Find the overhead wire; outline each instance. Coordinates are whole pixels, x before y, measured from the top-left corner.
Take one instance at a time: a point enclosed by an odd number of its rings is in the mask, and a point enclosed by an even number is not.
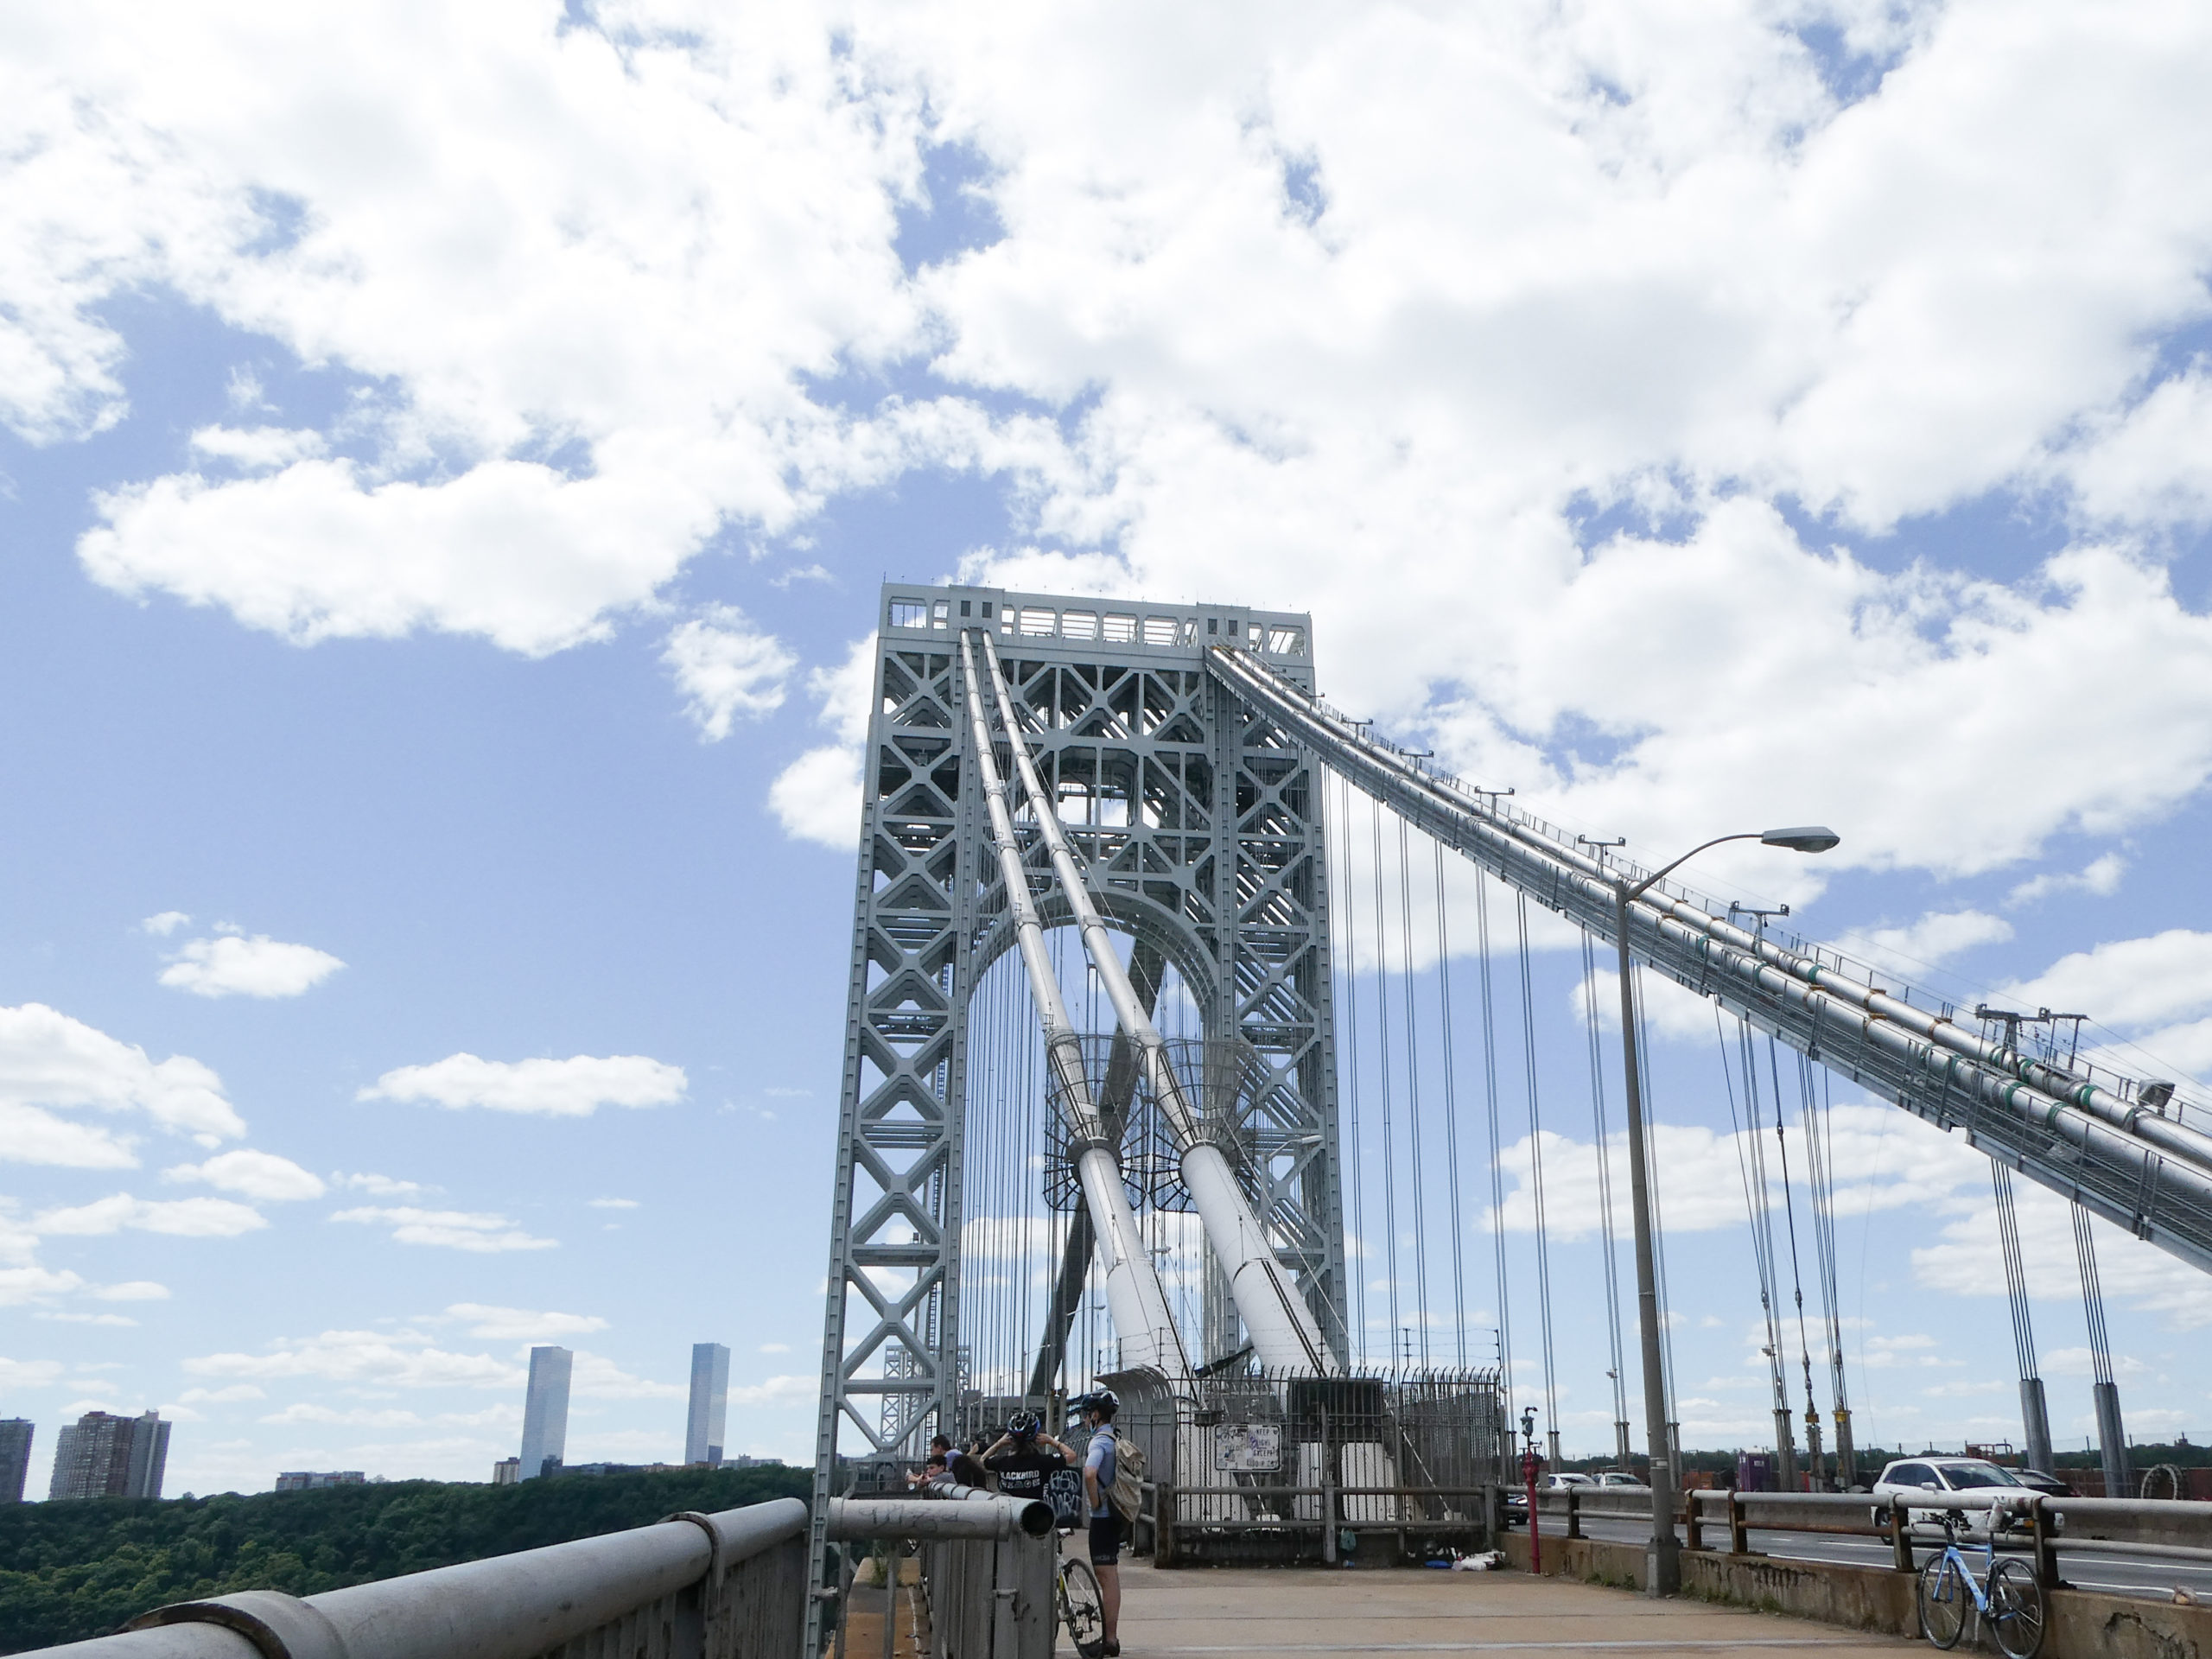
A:
[[[1434,864],[1440,1017],[1447,1168],[1448,1211],[1452,1245],[1456,1364],[1463,1370],[1468,1366],[1464,1236],[1460,1218],[1464,1214],[1457,1103],[1447,904],[1442,842],[1431,839]]]
[[[1401,969],[1405,1005],[1408,1094],[1407,1110],[1415,1262],[1415,1326],[1421,1365],[1425,1369],[1431,1364],[1423,1157],[1421,1128],[1420,1045],[1413,955],[1413,932],[1408,828],[1403,817],[1398,818],[1398,861],[1401,906]]]
[[[1580,936],[1586,1023],[1592,1091],[1593,1134],[1599,1189],[1599,1212],[1607,1310],[1607,1333],[1618,1456],[1627,1457],[1627,1400],[1619,1293],[1618,1249],[1614,1227],[1610,1165],[1610,1134],[1605,1099],[1603,1052],[1597,990],[1598,981],[1592,937],[1585,928]]]
[[[1516,893],[1517,937],[1522,1022],[1522,1046],[1530,1129],[1531,1186],[1535,1214],[1540,1325],[1547,1420],[1554,1462],[1559,1455],[1560,1434],[1542,1153],[1542,1129],[1536,1055],[1533,974],[1526,895]]]
[[[1510,1286],[1504,1219],[1503,1154],[1497,1071],[1491,935],[1488,910],[1489,878],[1478,872],[1476,886],[1480,997],[1484,1056],[1485,1098],[1489,1141],[1489,1168],[1491,1198],[1491,1214],[1497,1303],[1496,1311],[1500,1382],[1509,1394],[1514,1386],[1510,1315]]]

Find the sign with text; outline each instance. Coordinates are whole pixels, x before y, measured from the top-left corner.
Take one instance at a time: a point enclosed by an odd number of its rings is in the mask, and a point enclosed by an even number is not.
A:
[[[1279,1422],[1225,1422],[1216,1427],[1213,1446],[1213,1466],[1217,1471],[1243,1473],[1269,1472],[1281,1469],[1282,1462],[1282,1425]]]

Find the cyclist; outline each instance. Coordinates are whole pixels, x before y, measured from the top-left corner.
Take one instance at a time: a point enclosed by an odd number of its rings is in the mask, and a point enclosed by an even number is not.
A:
[[[1041,1421],[1033,1414],[1015,1414],[996,1440],[982,1454],[982,1465],[996,1479],[1001,1492],[1025,1499],[1044,1499],[1048,1476],[1073,1464],[1074,1453],[1065,1443],[1043,1431]]]
[[[1103,1654],[1109,1659],[1121,1653],[1117,1636],[1121,1596],[1117,1558],[1127,1529],[1109,1497],[1116,1475],[1116,1438],[1113,1427],[1119,1399],[1110,1391],[1102,1390],[1069,1401],[1070,1408],[1079,1411],[1090,1439],[1084,1462],[1083,1478],[1089,1517],[1090,1558],[1100,1585],[1103,1636]]]

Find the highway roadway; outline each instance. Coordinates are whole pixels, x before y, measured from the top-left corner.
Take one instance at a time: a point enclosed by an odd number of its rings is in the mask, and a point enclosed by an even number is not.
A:
[[[2059,1571],[2065,1582],[2079,1589],[2170,1600],[2177,1588],[2188,1589],[2201,1601],[2212,1602],[2212,1560],[2198,1563],[2101,1553],[2093,1545],[2070,1547],[2062,1538],[2058,1551]],[[1752,1551],[1770,1556],[1885,1567],[1891,1564],[1891,1547],[1885,1539],[1814,1535],[1754,1529],[1747,1535]],[[1649,1524],[1627,1516],[1585,1515],[1580,1521],[1585,1535],[1616,1541],[1639,1542],[1649,1537]],[[1932,1535],[1915,1539],[1915,1560],[1919,1561],[1942,1541]],[[1563,1535],[1564,1517],[1545,1516],[1544,1536]],[[1978,1545],[1968,1554],[1978,1560]]]

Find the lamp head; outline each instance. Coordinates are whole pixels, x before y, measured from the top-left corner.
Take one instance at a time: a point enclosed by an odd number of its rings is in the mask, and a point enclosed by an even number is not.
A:
[[[1840,844],[1840,836],[1826,826],[1812,825],[1773,829],[1763,832],[1759,837],[1763,844],[1808,854],[1825,853]]]

